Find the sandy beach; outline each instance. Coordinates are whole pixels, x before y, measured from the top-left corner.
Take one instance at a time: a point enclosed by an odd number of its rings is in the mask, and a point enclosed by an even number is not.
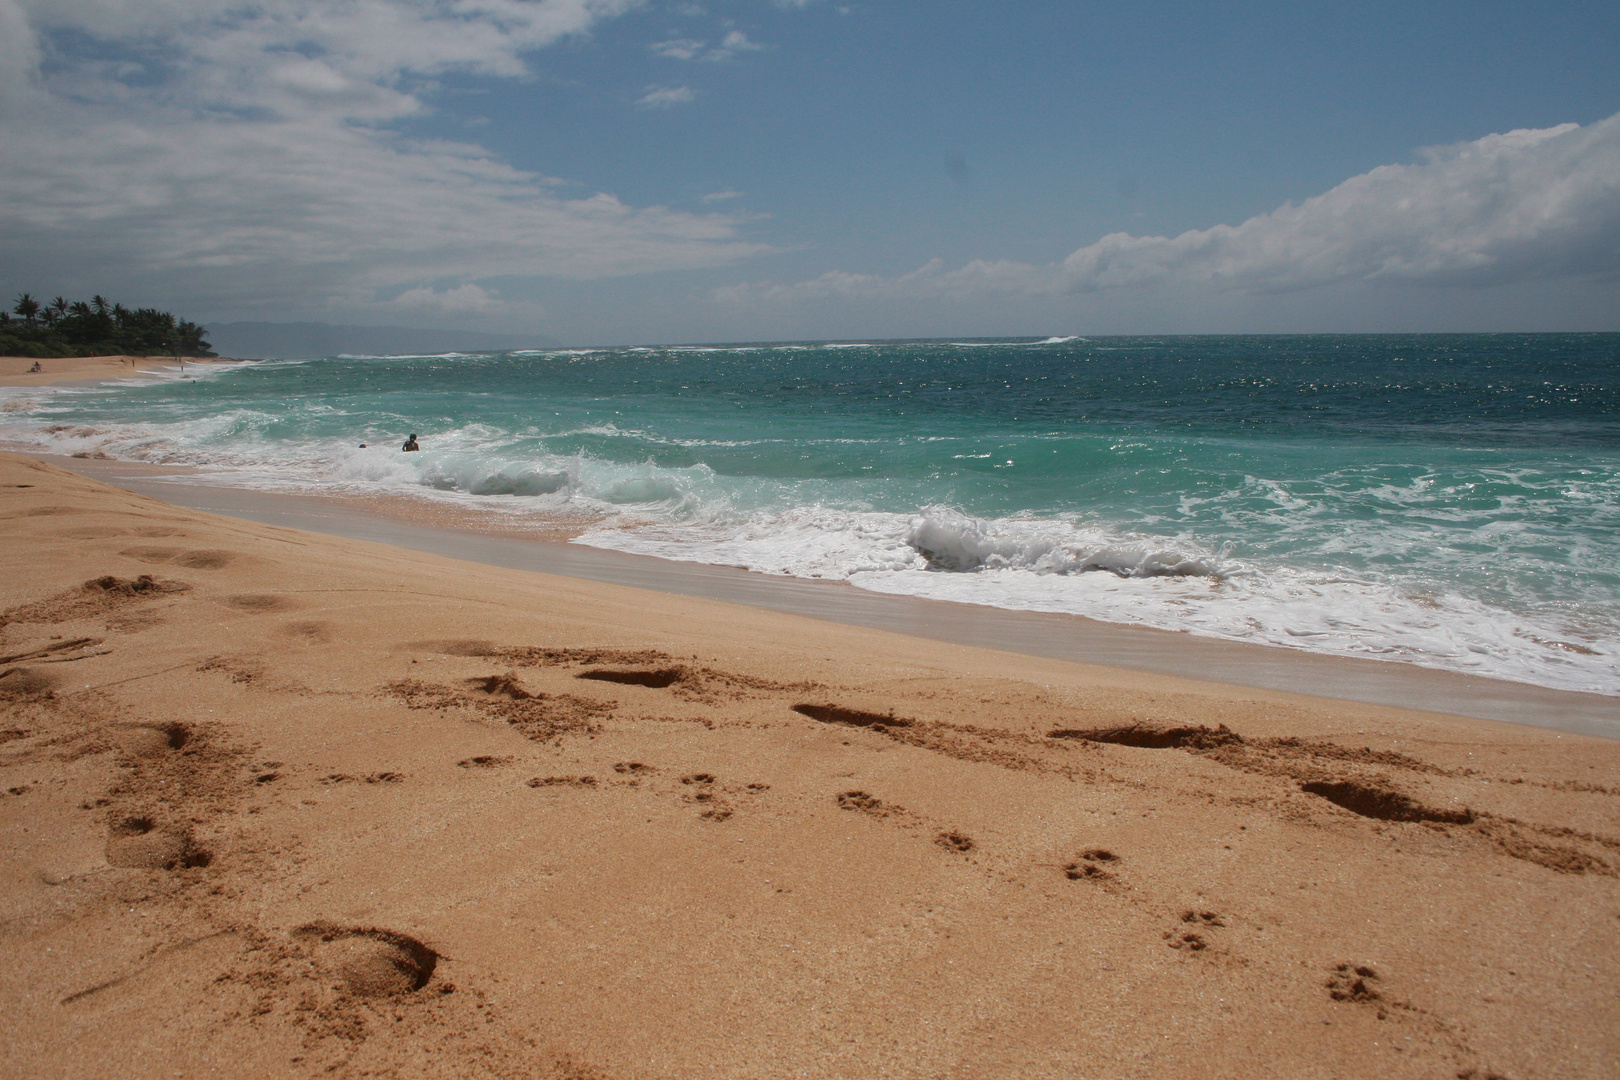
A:
[[[109,4],[0,0],[0,1080],[1620,1080],[1620,4],[1196,5],[519,0]]]
[[[204,365],[236,362],[228,358],[112,355],[103,356],[35,359],[27,357],[0,356],[0,386],[45,386],[72,382],[124,378],[165,373],[178,373],[181,363]],[[36,373],[30,370],[37,362],[42,370]]]
[[[0,459],[0,516],[7,522],[0,620],[6,970],[1,977],[6,1075],[839,1076],[1608,1076],[1620,1059],[1614,984],[1620,973],[1620,743],[1565,733],[993,652],[708,600],[488,566],[185,510],[13,454]]]

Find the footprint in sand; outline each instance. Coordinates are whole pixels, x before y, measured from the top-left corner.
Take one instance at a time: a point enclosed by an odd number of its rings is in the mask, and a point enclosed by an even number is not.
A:
[[[153,564],[169,562],[181,553],[181,549],[168,547],[150,546],[139,546],[122,550],[117,554],[140,561]]]
[[[108,617],[135,601],[149,600],[189,590],[190,586],[184,582],[156,580],[149,575],[142,575],[132,580],[107,575],[85,581],[80,587],[0,612],[0,624],[12,622],[29,623],[59,623],[85,618]]]
[[[718,780],[713,774],[702,772],[685,775],[681,779],[681,783],[688,786],[692,789],[685,797],[687,801],[704,807],[699,816],[704,819],[714,821],[724,821],[733,816],[734,812],[728,801],[724,799],[723,794],[716,786]]]
[[[190,730],[187,725],[177,722],[121,725],[116,734],[116,740],[124,751],[134,757],[154,757],[182,749],[190,739]]]
[[[173,561],[176,565],[196,569],[221,569],[238,560],[238,553],[226,550],[202,549],[188,551],[176,556]]]
[[[224,599],[225,604],[234,609],[253,614],[261,614],[295,609],[300,605],[290,598],[279,594],[237,594]]]
[[[0,700],[21,701],[50,698],[59,679],[55,673],[27,667],[13,667],[0,673]]]
[[[559,787],[595,788],[598,783],[596,777],[589,775],[555,775],[544,777],[535,777],[526,782],[530,788]]]
[[[1119,861],[1119,857],[1110,850],[1102,848],[1091,848],[1082,852],[1078,859],[1064,867],[1065,876],[1070,880],[1090,880],[1101,882],[1117,880],[1117,875],[1109,867]]]
[[[913,720],[896,717],[893,712],[879,713],[833,705],[800,703],[791,707],[793,711],[822,723],[868,728],[882,733],[891,728],[902,728],[912,726]]]
[[[927,824],[922,818],[903,807],[892,803],[887,803],[865,791],[851,790],[837,794],[835,798],[838,806],[842,809],[862,813],[878,819],[892,819],[905,828],[914,830]],[[936,830],[933,843],[945,850],[965,854],[975,849],[975,842],[967,835],[957,830]]]
[[[315,620],[305,620],[286,623],[279,630],[280,636],[305,644],[328,644],[334,639],[332,623]]]
[[[627,779],[620,781],[624,786],[633,787],[641,786],[642,779],[650,776],[660,771],[653,766],[637,761],[617,762],[613,767],[614,772]]]
[[[320,969],[351,995],[369,998],[400,996],[422,989],[430,981],[441,958],[437,952],[414,937],[385,929],[348,927],[317,921],[294,930],[294,937],[310,943]]]
[[[1351,780],[1338,781],[1315,781],[1302,784],[1301,791],[1321,797],[1353,813],[1373,819],[1395,821],[1436,822],[1464,825],[1473,823],[1476,815],[1466,807],[1455,810],[1428,807],[1394,790]]]
[[[1325,983],[1331,999],[1338,1002],[1375,1003],[1383,999],[1383,995],[1377,987],[1382,978],[1372,966],[1342,963],[1335,966]]]
[[[585,680],[602,681],[626,685],[634,685],[660,689],[667,688],[683,678],[686,673],[684,669],[678,667],[651,670],[594,669],[579,673],[576,677]]]
[[[177,548],[157,546],[139,546],[121,550],[119,554],[148,564],[169,563],[195,569],[221,569],[238,559],[237,553],[225,550],[186,550]]]
[[[500,767],[511,763],[514,759],[510,756],[480,755],[458,761],[457,765],[462,768],[473,769],[488,769]]]
[[[212,860],[212,855],[195,844],[188,830],[180,826],[162,826],[150,815],[128,815],[114,818],[110,826],[106,854],[109,865],[123,868],[175,870],[208,866]]]
[[[1165,931],[1163,935],[1168,946],[1174,949],[1182,949],[1192,952],[1203,952],[1213,943],[1206,931],[1216,928],[1224,928],[1226,924],[1217,912],[1186,910],[1180,915],[1182,926],[1175,930]]]
[[[1213,728],[1202,726],[1161,726],[1150,724],[1131,724],[1122,726],[1087,729],[1060,729],[1049,732],[1048,737],[1054,739],[1067,739],[1140,748],[1162,749],[1167,748],[1206,750],[1222,746],[1242,744],[1244,739],[1223,725]]]

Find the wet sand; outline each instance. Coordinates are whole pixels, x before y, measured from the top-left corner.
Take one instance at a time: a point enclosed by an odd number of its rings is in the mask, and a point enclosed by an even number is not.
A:
[[[1024,612],[865,591],[843,582],[814,581],[634,555],[565,543],[583,529],[562,521],[535,522],[469,510],[428,499],[292,495],[218,486],[194,470],[125,462],[73,459],[46,455],[43,459],[163,501],[227,516],[389,544],[482,563],[714,599],[960,644],[1226,683],[1513,722],[1620,739],[1620,699],[1432,670],[1408,664],[1340,657],[1096,621],[1071,615]]]
[[[1620,741],[985,649],[709,599],[521,570],[188,510],[8,453],[0,456],[0,830],[0,920],[8,962],[0,971],[0,1071],[15,1076],[365,1075],[554,1077],[1609,1076],[1620,1066]]]

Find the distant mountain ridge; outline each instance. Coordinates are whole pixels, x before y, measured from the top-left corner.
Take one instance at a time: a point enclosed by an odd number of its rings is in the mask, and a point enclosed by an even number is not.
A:
[[[371,326],[306,323],[236,322],[209,325],[206,330],[215,350],[222,356],[244,358],[306,358],[344,354],[392,355],[492,351],[527,348],[556,348],[561,343],[539,334],[498,334],[474,331],[419,329],[393,325]]]

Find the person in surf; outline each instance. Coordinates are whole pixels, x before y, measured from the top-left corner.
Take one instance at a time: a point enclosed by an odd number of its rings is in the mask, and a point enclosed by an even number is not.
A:
[[[417,435],[413,433],[409,435],[407,440],[402,447],[402,452],[412,452],[419,451],[420,447],[417,441]]]

